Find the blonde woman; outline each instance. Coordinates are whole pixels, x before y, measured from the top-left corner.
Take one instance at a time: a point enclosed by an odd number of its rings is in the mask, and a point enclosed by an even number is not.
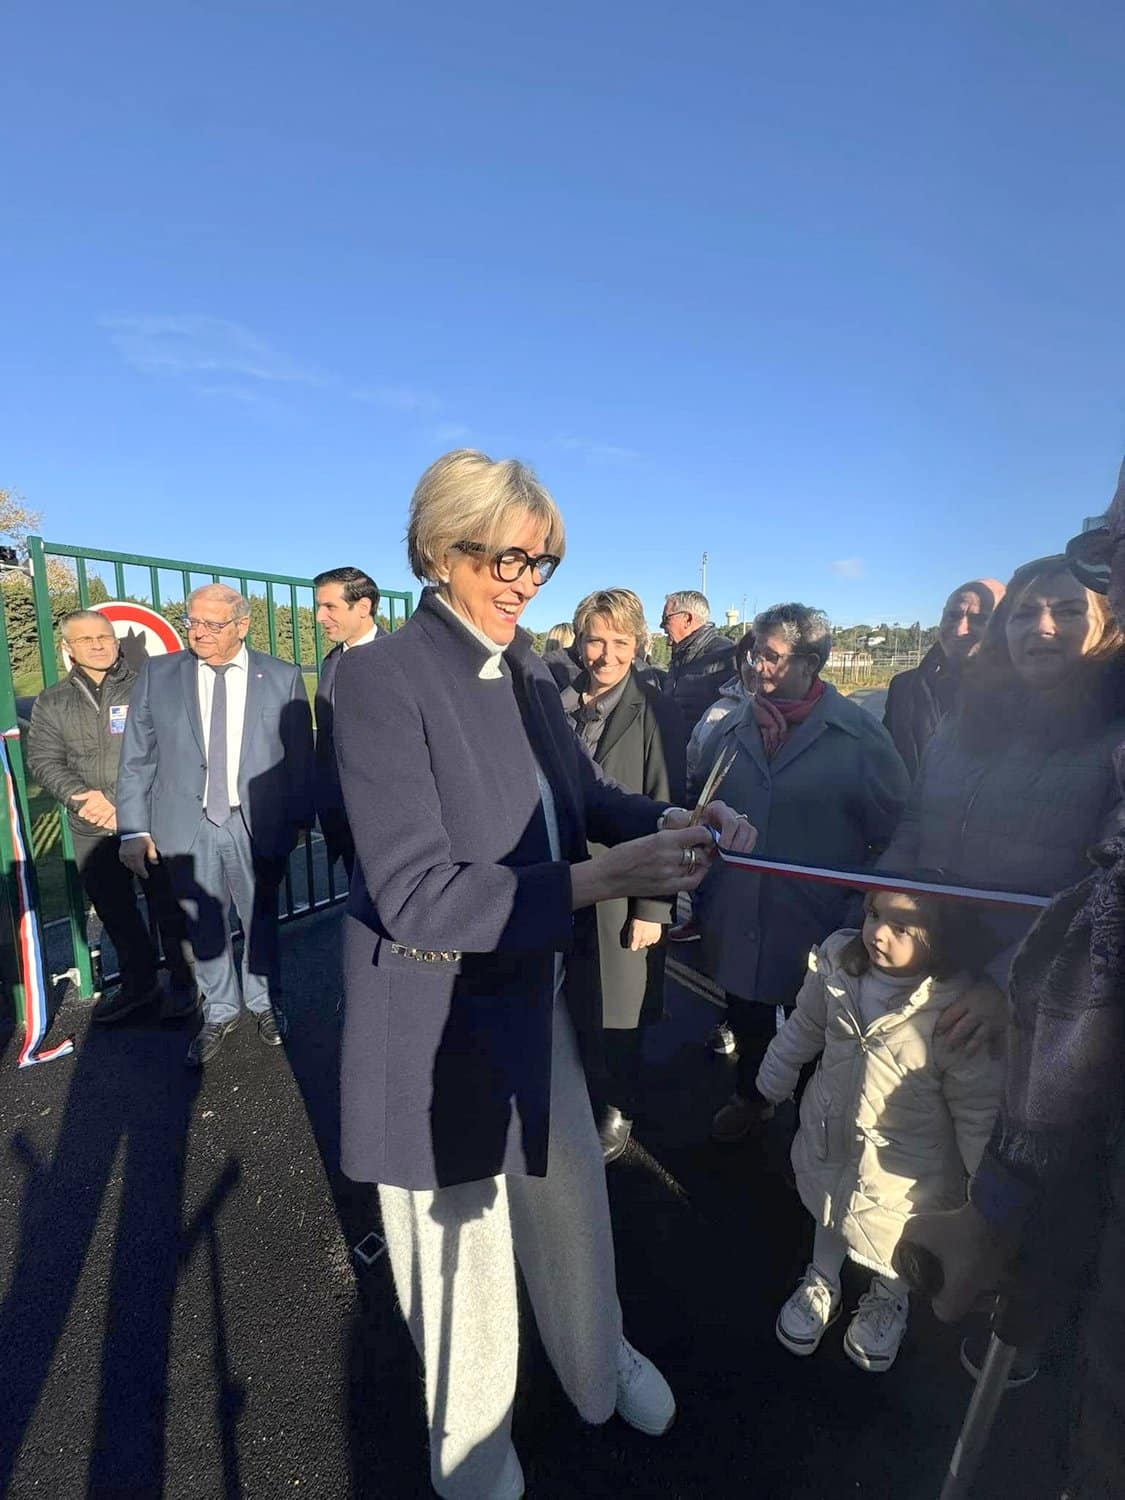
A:
[[[616,588],[590,593],[577,607],[573,623],[582,675],[562,693],[563,706],[585,748],[607,776],[626,789],[665,802],[681,803],[685,795],[685,739],[681,717],[672,702],[640,675],[635,664],[647,634],[642,602],[631,590]],[[601,902],[597,911],[608,1083],[607,1107],[598,1127],[606,1162],[616,1160],[627,1148],[638,1098],[643,1027],[663,1016],[664,950],[660,942],[673,916],[668,899],[635,898]]]
[[[342,1166],[349,1177],[378,1183],[384,1230],[398,1296],[424,1367],[432,1484],[440,1496],[463,1500],[517,1500],[525,1486],[510,1434],[519,1345],[515,1266],[519,1265],[547,1353],[569,1397],[586,1420],[600,1424],[616,1413],[640,1431],[659,1436],[674,1418],[675,1402],[663,1377],[622,1335],[604,1169],[587,1080],[600,1077],[602,1014],[594,907],[603,900],[654,899],[697,886],[714,857],[710,828],[689,826],[688,813],[601,781],[570,730],[554,683],[518,620],[565,555],[564,524],[552,497],[524,465],[461,449],[439,459],[423,474],[412,499],[408,535],[410,566],[427,584],[414,615],[376,651],[346,653],[337,678],[336,740],[343,792],[359,865],[349,898],[345,940],[346,1015],[342,1049]],[[752,846],[753,831],[718,802],[705,819],[735,849]],[[588,837],[605,848],[590,858]]]

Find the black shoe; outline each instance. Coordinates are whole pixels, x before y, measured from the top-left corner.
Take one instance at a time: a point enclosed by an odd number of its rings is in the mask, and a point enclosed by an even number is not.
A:
[[[215,1056],[221,1046],[225,1036],[239,1025],[240,1016],[227,1021],[213,1022],[205,1021],[200,1030],[189,1046],[186,1058],[187,1065],[191,1067],[201,1067]]]
[[[180,975],[175,974],[170,978],[169,992],[164,1001],[161,1013],[161,1021],[178,1021],[198,1015],[199,997],[192,970]]]
[[[146,990],[138,992],[119,986],[103,995],[94,1006],[91,1015],[92,1021],[101,1024],[111,1024],[119,1021],[138,1010],[150,1005],[161,998],[162,993],[158,983]]]
[[[258,1038],[266,1045],[271,1046],[281,1046],[287,1027],[283,1016],[271,1009],[260,1013],[257,1017]]]
[[[990,1341],[990,1332],[986,1329],[979,1329],[964,1338],[960,1346],[960,1364],[974,1382],[978,1381]],[[1018,1349],[1009,1371],[1006,1383],[1006,1390],[1016,1390],[1031,1383],[1039,1374],[1039,1362],[1037,1350],[1031,1349]]]
[[[605,1111],[599,1131],[599,1138],[602,1146],[604,1163],[608,1164],[617,1160],[624,1152],[630,1140],[633,1121],[614,1106],[609,1106]]]

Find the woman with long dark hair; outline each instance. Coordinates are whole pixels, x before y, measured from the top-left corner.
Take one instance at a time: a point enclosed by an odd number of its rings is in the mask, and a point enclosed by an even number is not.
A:
[[[888,870],[935,869],[951,882],[1052,896],[1087,874],[1086,851],[1102,834],[1117,802],[1112,753],[1125,736],[1125,638],[1103,595],[1082,586],[1061,554],[1034,560],[1017,569],[992,617],[979,655],[967,664],[960,709],[942,722],[925,753],[906,810],[878,868]],[[984,1020],[991,996],[995,1030],[1004,1026],[1008,968],[1032,918],[1010,908],[985,915],[994,947],[987,978],[967,999],[968,1007]]]

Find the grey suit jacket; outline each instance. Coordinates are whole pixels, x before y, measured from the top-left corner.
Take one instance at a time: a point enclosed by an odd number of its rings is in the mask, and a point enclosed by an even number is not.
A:
[[[196,657],[186,652],[148,659],[141,667],[133,693],[123,741],[117,785],[118,832],[122,834],[149,832],[162,855],[190,853],[203,819],[206,756],[198,704]],[[311,714],[299,668],[250,649],[248,656],[247,696],[238,783],[240,803],[256,854],[264,858],[284,857],[294,847],[299,827],[310,827],[313,820]]]

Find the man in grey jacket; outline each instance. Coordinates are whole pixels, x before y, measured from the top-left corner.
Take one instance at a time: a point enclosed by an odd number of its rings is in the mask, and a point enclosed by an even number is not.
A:
[[[313,821],[311,713],[300,668],[246,648],[250,602],[231,588],[216,583],[197,590],[188,598],[185,622],[189,652],[147,661],[139,674],[126,727],[118,781],[118,817],[124,862],[142,878],[158,860],[168,862],[173,886],[185,912],[204,998],[204,1024],[188,1050],[188,1066],[201,1066],[215,1056],[226,1034],[239,1023],[243,1001],[256,1020],[259,1038],[268,1045],[280,1045],[277,898],[288,855]],[[227,916],[233,902],[245,932],[240,995]]]
[[[157,977],[158,955],[138,908],[133,874],[120,863],[117,827],[116,786],[120,753],[136,674],[122,655],[111,623],[97,610],[77,610],[63,617],[59,629],[73,665],[67,677],[45,689],[34,702],[27,742],[28,768],[33,779],[65,808],[82,885],[117,953],[122,984],[102,995],[92,1012],[95,1022],[113,1022],[162,997]],[[164,1015],[166,1019],[190,1013],[196,1007],[194,978],[185,951],[183,919],[162,869],[147,888],[172,974],[172,999]]]

